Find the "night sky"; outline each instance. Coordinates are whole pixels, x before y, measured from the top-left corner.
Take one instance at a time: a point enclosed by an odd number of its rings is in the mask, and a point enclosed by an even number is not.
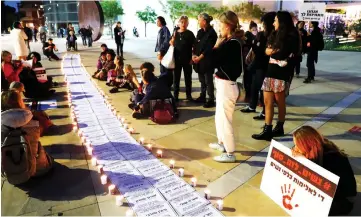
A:
[[[18,3],[21,1],[4,1],[5,4],[9,6],[13,7],[17,10],[15,11],[18,11],[17,4]]]

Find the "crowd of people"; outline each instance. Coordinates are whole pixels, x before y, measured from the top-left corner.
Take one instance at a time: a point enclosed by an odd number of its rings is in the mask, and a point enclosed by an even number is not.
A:
[[[150,118],[155,122],[165,124],[176,120],[179,116],[177,107],[179,100],[181,71],[184,71],[186,100],[191,102],[203,104],[204,108],[216,107],[215,122],[217,142],[209,144],[209,148],[222,152],[213,160],[223,163],[237,162],[234,153],[236,147],[232,123],[235,106],[240,94],[237,79],[242,76],[248,105],[240,111],[246,113],[256,112],[257,105],[262,105],[262,112],[253,118],[265,122],[262,132],[252,135],[253,139],[270,141],[272,138],[284,136],[284,124],[286,120],[286,101],[294,75],[299,78],[303,55],[307,54],[308,76],[303,83],[309,83],[315,80],[315,64],[318,60],[318,53],[324,46],[321,32],[317,22],[311,22],[312,33],[307,32],[304,28],[305,23],[301,21],[294,25],[293,19],[290,13],[285,11],[268,12],[261,19],[262,27],[260,32],[257,23],[251,22],[248,31],[244,32],[240,26],[238,16],[230,10],[220,15],[218,35],[211,24],[213,18],[206,13],[201,13],[198,17],[199,30],[195,36],[188,28],[189,21],[187,16],[180,16],[178,26],[170,33],[164,18],[160,16],[156,19],[159,30],[155,48],[160,65],[159,77],[155,75],[155,66],[149,62],[144,62],[140,67],[141,78],[139,80],[132,66],[126,63],[123,54],[124,32],[119,21],[114,29],[117,53],[105,44],[101,44],[101,52],[97,61],[97,68],[92,78],[104,81],[110,88],[109,93],[116,93],[121,89],[131,91],[129,109],[133,110],[132,116],[137,119]],[[356,193],[356,184],[352,169],[346,155],[332,143],[311,127],[303,126],[293,133],[295,145],[292,152],[296,156],[301,155],[307,158],[339,176],[340,180],[331,209],[331,214],[347,214],[352,208],[353,204],[351,199]],[[22,91],[26,97],[30,98],[37,94],[51,94],[52,81],[50,77],[45,83],[38,83],[33,68],[41,66],[40,55],[34,51],[28,56],[26,45],[27,36],[20,23],[16,23],[12,34],[20,39],[16,49],[16,54],[19,59],[32,59],[32,68],[22,67],[21,62],[12,61],[11,53],[2,51],[2,81],[7,82],[7,88],[2,96],[2,115],[13,109],[22,109],[21,112],[29,113],[20,101],[23,101],[19,95]],[[192,76],[193,70],[197,73],[201,88],[199,97],[192,99]],[[50,38],[44,45],[44,53],[49,59],[59,59],[54,53],[56,47]],[[71,23],[68,27],[67,45],[72,46],[76,40]],[[91,42],[83,27],[79,32],[85,45]],[[278,107],[277,124],[273,128],[274,104]],[[173,67],[165,63],[168,52],[172,52]],[[26,125],[33,115],[28,114],[22,124]],[[12,127],[11,123],[4,122],[3,124]],[[23,83],[23,87],[17,83]]]

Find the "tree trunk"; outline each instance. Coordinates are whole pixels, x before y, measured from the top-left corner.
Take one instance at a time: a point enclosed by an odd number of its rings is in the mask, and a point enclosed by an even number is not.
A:
[[[147,24],[145,21],[145,37],[147,37],[146,32],[147,34],[147,28],[146,30]]]

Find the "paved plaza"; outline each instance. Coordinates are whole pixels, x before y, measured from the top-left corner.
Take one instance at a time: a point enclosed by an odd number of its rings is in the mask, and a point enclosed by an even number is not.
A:
[[[176,166],[185,168],[185,181],[189,182],[194,175],[198,180],[197,191],[202,192],[207,188],[212,192],[212,204],[219,198],[224,198],[223,214],[227,216],[284,216],[288,214],[260,190],[266,152],[262,151],[269,146],[270,142],[253,140],[250,135],[260,132],[264,123],[252,119],[256,114],[244,114],[239,111],[245,104],[237,103],[233,124],[236,141],[236,163],[224,164],[215,162],[211,159],[218,154],[208,148],[208,143],[216,141],[216,136],[214,118],[215,108],[206,109],[199,105],[185,101],[184,83],[182,78],[179,108],[180,118],[174,125],[156,125],[149,120],[133,120],[128,105],[130,92],[124,90],[114,94],[109,94],[109,87],[103,82],[96,82],[106,93],[119,114],[126,118],[139,134],[133,135],[137,139],[144,136],[146,141],[163,150],[164,154],[162,161],[166,164],[173,158],[176,162]],[[110,195],[101,183],[96,168],[91,166],[90,157],[86,154],[79,138],[72,130],[72,123],[66,97],[66,84],[56,88],[57,109],[45,110],[57,127],[41,139],[41,143],[57,162],[54,171],[44,177],[33,179],[27,185],[17,188],[2,180],[1,203],[2,215],[26,215],[37,216],[41,215],[90,216],[124,216],[128,207],[116,207],[114,196]],[[353,52],[339,52],[321,51],[319,58],[319,62],[316,66],[316,81],[311,84],[302,84],[306,74],[305,60],[302,64],[301,78],[294,78],[291,88],[290,95],[287,99],[287,111],[285,131],[289,134],[278,141],[284,143],[292,142],[290,132],[306,123],[317,127],[319,131],[347,153],[356,177],[358,193],[355,204],[361,204],[361,132],[348,132],[355,126],[361,126],[361,53]],[[159,72],[159,66],[154,49],[156,39],[128,38],[124,45],[126,64],[131,64],[138,73],[140,64],[146,61],[151,62],[156,66],[156,72]],[[92,74],[95,70],[96,62],[100,52],[100,44],[105,43],[112,49],[116,48],[114,41],[102,37],[99,42],[94,43],[92,48],[83,48],[78,41],[81,60],[88,73]],[[65,82],[61,69],[61,62],[50,61],[44,58],[42,62],[49,75],[53,76],[55,81]],[[1,50],[14,51],[7,35],[1,37]],[[193,73],[193,98],[198,97],[200,86],[196,73]],[[60,56],[65,50],[65,39],[55,39],[54,43],[59,47]],[[32,43],[31,48],[41,53],[41,43]],[[361,207],[356,205],[351,215],[361,215]]]

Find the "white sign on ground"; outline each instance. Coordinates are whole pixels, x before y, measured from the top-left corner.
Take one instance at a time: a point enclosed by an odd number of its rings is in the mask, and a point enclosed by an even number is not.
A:
[[[319,22],[324,20],[324,16],[326,11],[326,4],[324,3],[303,3],[299,12],[299,20],[302,21],[315,21]]]
[[[305,158],[301,157],[293,158],[290,149],[278,142],[272,140],[263,174],[261,185],[261,190],[267,195],[289,214],[292,216],[328,216],[328,215],[337,186],[339,181],[339,177],[321,167]]]

